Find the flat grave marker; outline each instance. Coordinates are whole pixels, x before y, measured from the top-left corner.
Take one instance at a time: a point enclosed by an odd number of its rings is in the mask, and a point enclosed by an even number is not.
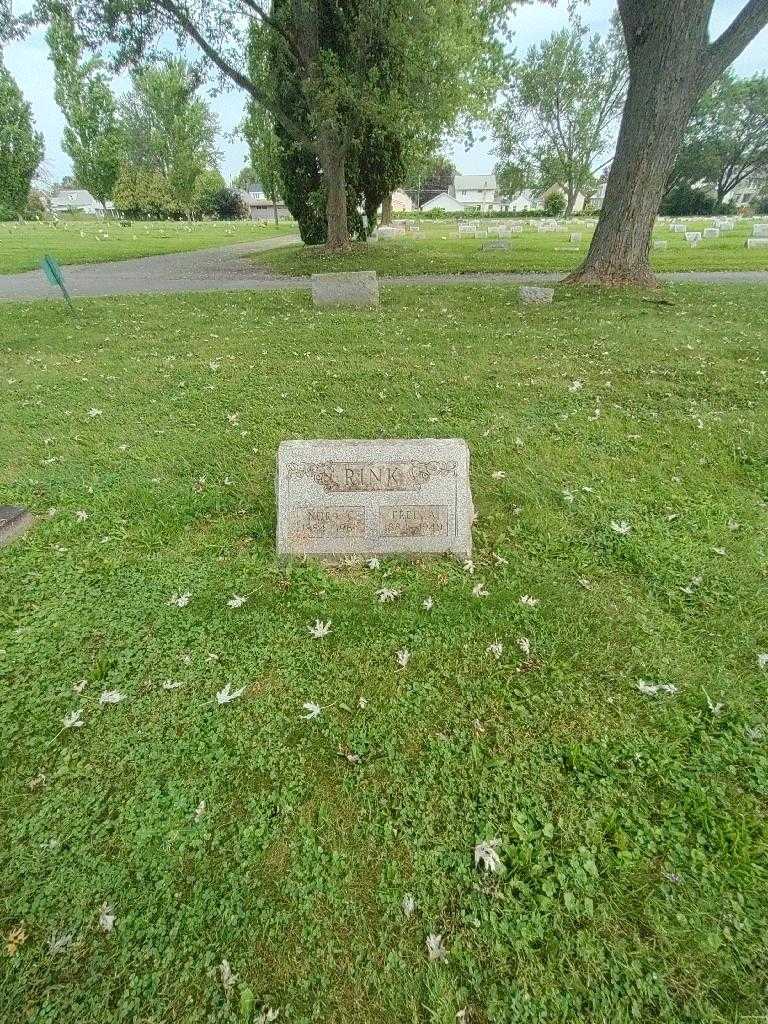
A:
[[[472,548],[471,529],[474,511],[469,481],[469,449],[464,439],[425,439],[381,440],[286,440],[279,445],[277,462],[277,553],[282,556],[314,557],[335,560],[352,556],[400,555],[409,556],[449,554],[461,559],[469,558]]]
[[[533,304],[549,304],[553,302],[554,294],[554,289],[534,286],[521,286],[519,292],[520,298],[523,302]]]
[[[25,508],[18,506],[0,506],[0,547],[4,546],[27,530],[34,521],[34,516]]]
[[[363,271],[316,274],[312,274],[311,282],[313,305],[320,306],[352,305],[357,306],[379,306],[379,286],[376,271]]]

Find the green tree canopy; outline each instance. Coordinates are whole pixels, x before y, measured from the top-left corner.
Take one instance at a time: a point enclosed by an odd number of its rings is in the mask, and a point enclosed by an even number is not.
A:
[[[493,119],[499,166],[530,167],[538,184],[543,188],[558,184],[565,190],[568,213],[572,211],[578,193],[594,190],[596,174],[606,162],[611,141],[610,132],[622,110],[628,77],[626,53],[619,27],[615,22],[605,40],[595,33],[590,35],[575,17],[570,26],[553,34],[541,44],[530,48],[525,59],[515,65],[512,77]]]
[[[411,199],[419,205],[443,192],[447,192],[452,185],[457,169],[452,160],[440,152],[434,152],[424,156],[417,157],[406,170],[405,190]]]
[[[748,78],[738,78],[729,70],[699,99],[685,134],[684,141],[668,184],[672,186],[683,183],[694,185],[700,181],[713,185],[718,203],[723,203],[731,192],[749,176],[768,168],[768,76],[759,75]]]
[[[72,160],[74,177],[80,187],[85,188],[103,205],[111,196],[120,166],[121,138],[117,123],[116,105],[101,61],[97,58],[84,59],[83,46],[68,12],[63,8],[53,17],[46,36],[54,66],[55,98],[67,122],[64,132],[62,146]]]
[[[18,215],[24,211],[29,197],[31,182],[43,157],[44,149],[42,136],[35,131],[30,109],[15,81],[5,67],[0,54],[0,215]]]
[[[120,123],[124,142],[123,157],[127,164],[162,174],[166,178],[180,208],[191,215],[195,183],[200,174],[214,165],[217,155],[215,144],[217,122],[206,102],[196,94],[202,83],[201,75],[184,59],[168,59],[139,70],[132,75],[132,90],[120,103]]]
[[[504,23],[510,0],[453,0],[449,3],[425,4],[420,0],[274,0],[269,4],[254,0],[124,0],[106,5],[95,0],[69,0],[77,25],[95,43],[113,45],[118,63],[136,64],[169,29],[193,41],[212,65],[269,110],[288,142],[309,149],[322,168],[324,202],[330,243],[342,246],[348,244],[345,173],[346,157],[368,139],[397,139],[397,149],[406,156],[412,148],[433,149],[441,132],[453,126],[461,113],[481,111],[503,55],[497,32]],[[247,39],[255,24],[267,38],[280,73],[254,82],[245,61]],[[37,17],[48,17],[52,0],[37,0]],[[293,91],[284,89],[288,74],[298,85]],[[381,165],[396,166],[390,155]]]

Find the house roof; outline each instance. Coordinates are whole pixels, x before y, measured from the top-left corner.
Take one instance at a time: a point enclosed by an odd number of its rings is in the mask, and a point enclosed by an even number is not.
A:
[[[484,175],[456,175],[454,178],[454,188],[457,190],[496,190],[496,180],[495,175],[489,174]]]
[[[96,201],[92,195],[86,189],[68,189],[61,190],[51,196],[51,202],[66,206],[86,206],[95,205]]]
[[[423,203],[421,207],[422,210],[428,210],[440,205],[446,206],[456,211],[464,210],[464,206],[461,202],[447,192],[443,191]]]

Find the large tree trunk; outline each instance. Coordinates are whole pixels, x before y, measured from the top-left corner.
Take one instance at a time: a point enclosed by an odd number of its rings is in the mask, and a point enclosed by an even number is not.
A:
[[[346,250],[350,248],[350,238],[348,229],[345,172],[345,152],[338,139],[330,133],[324,133],[319,140],[319,153],[326,199],[327,247],[333,250]]]
[[[681,69],[680,62],[697,61],[698,54],[688,56],[675,53],[669,57],[678,67],[674,73],[675,83],[672,87],[666,74],[651,74],[647,68],[633,68],[616,150],[597,227],[585,262],[568,280],[572,283],[653,286],[656,282],[650,267],[649,252],[653,227],[668,178],[674,165],[684,131],[698,95],[694,82],[695,68]]]
[[[585,262],[567,280],[572,283],[649,286],[657,283],[650,269],[649,253],[652,230],[661,199],[693,107],[706,88],[728,66],[768,20],[768,0],[749,0],[725,32],[712,43],[708,34],[712,0],[618,0],[629,58],[630,72],[629,88],[616,151],[597,228]]]
[[[381,215],[380,224],[386,226],[391,225],[392,221],[392,194],[390,193],[382,200],[381,211]]]

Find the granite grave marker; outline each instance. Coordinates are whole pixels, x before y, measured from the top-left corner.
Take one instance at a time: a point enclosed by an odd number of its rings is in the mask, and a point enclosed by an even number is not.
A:
[[[462,439],[337,440],[286,440],[279,446],[277,464],[277,547],[278,555],[338,559],[350,556],[450,554],[462,559],[469,558],[472,548],[471,529],[474,512],[469,481],[469,449]]]

